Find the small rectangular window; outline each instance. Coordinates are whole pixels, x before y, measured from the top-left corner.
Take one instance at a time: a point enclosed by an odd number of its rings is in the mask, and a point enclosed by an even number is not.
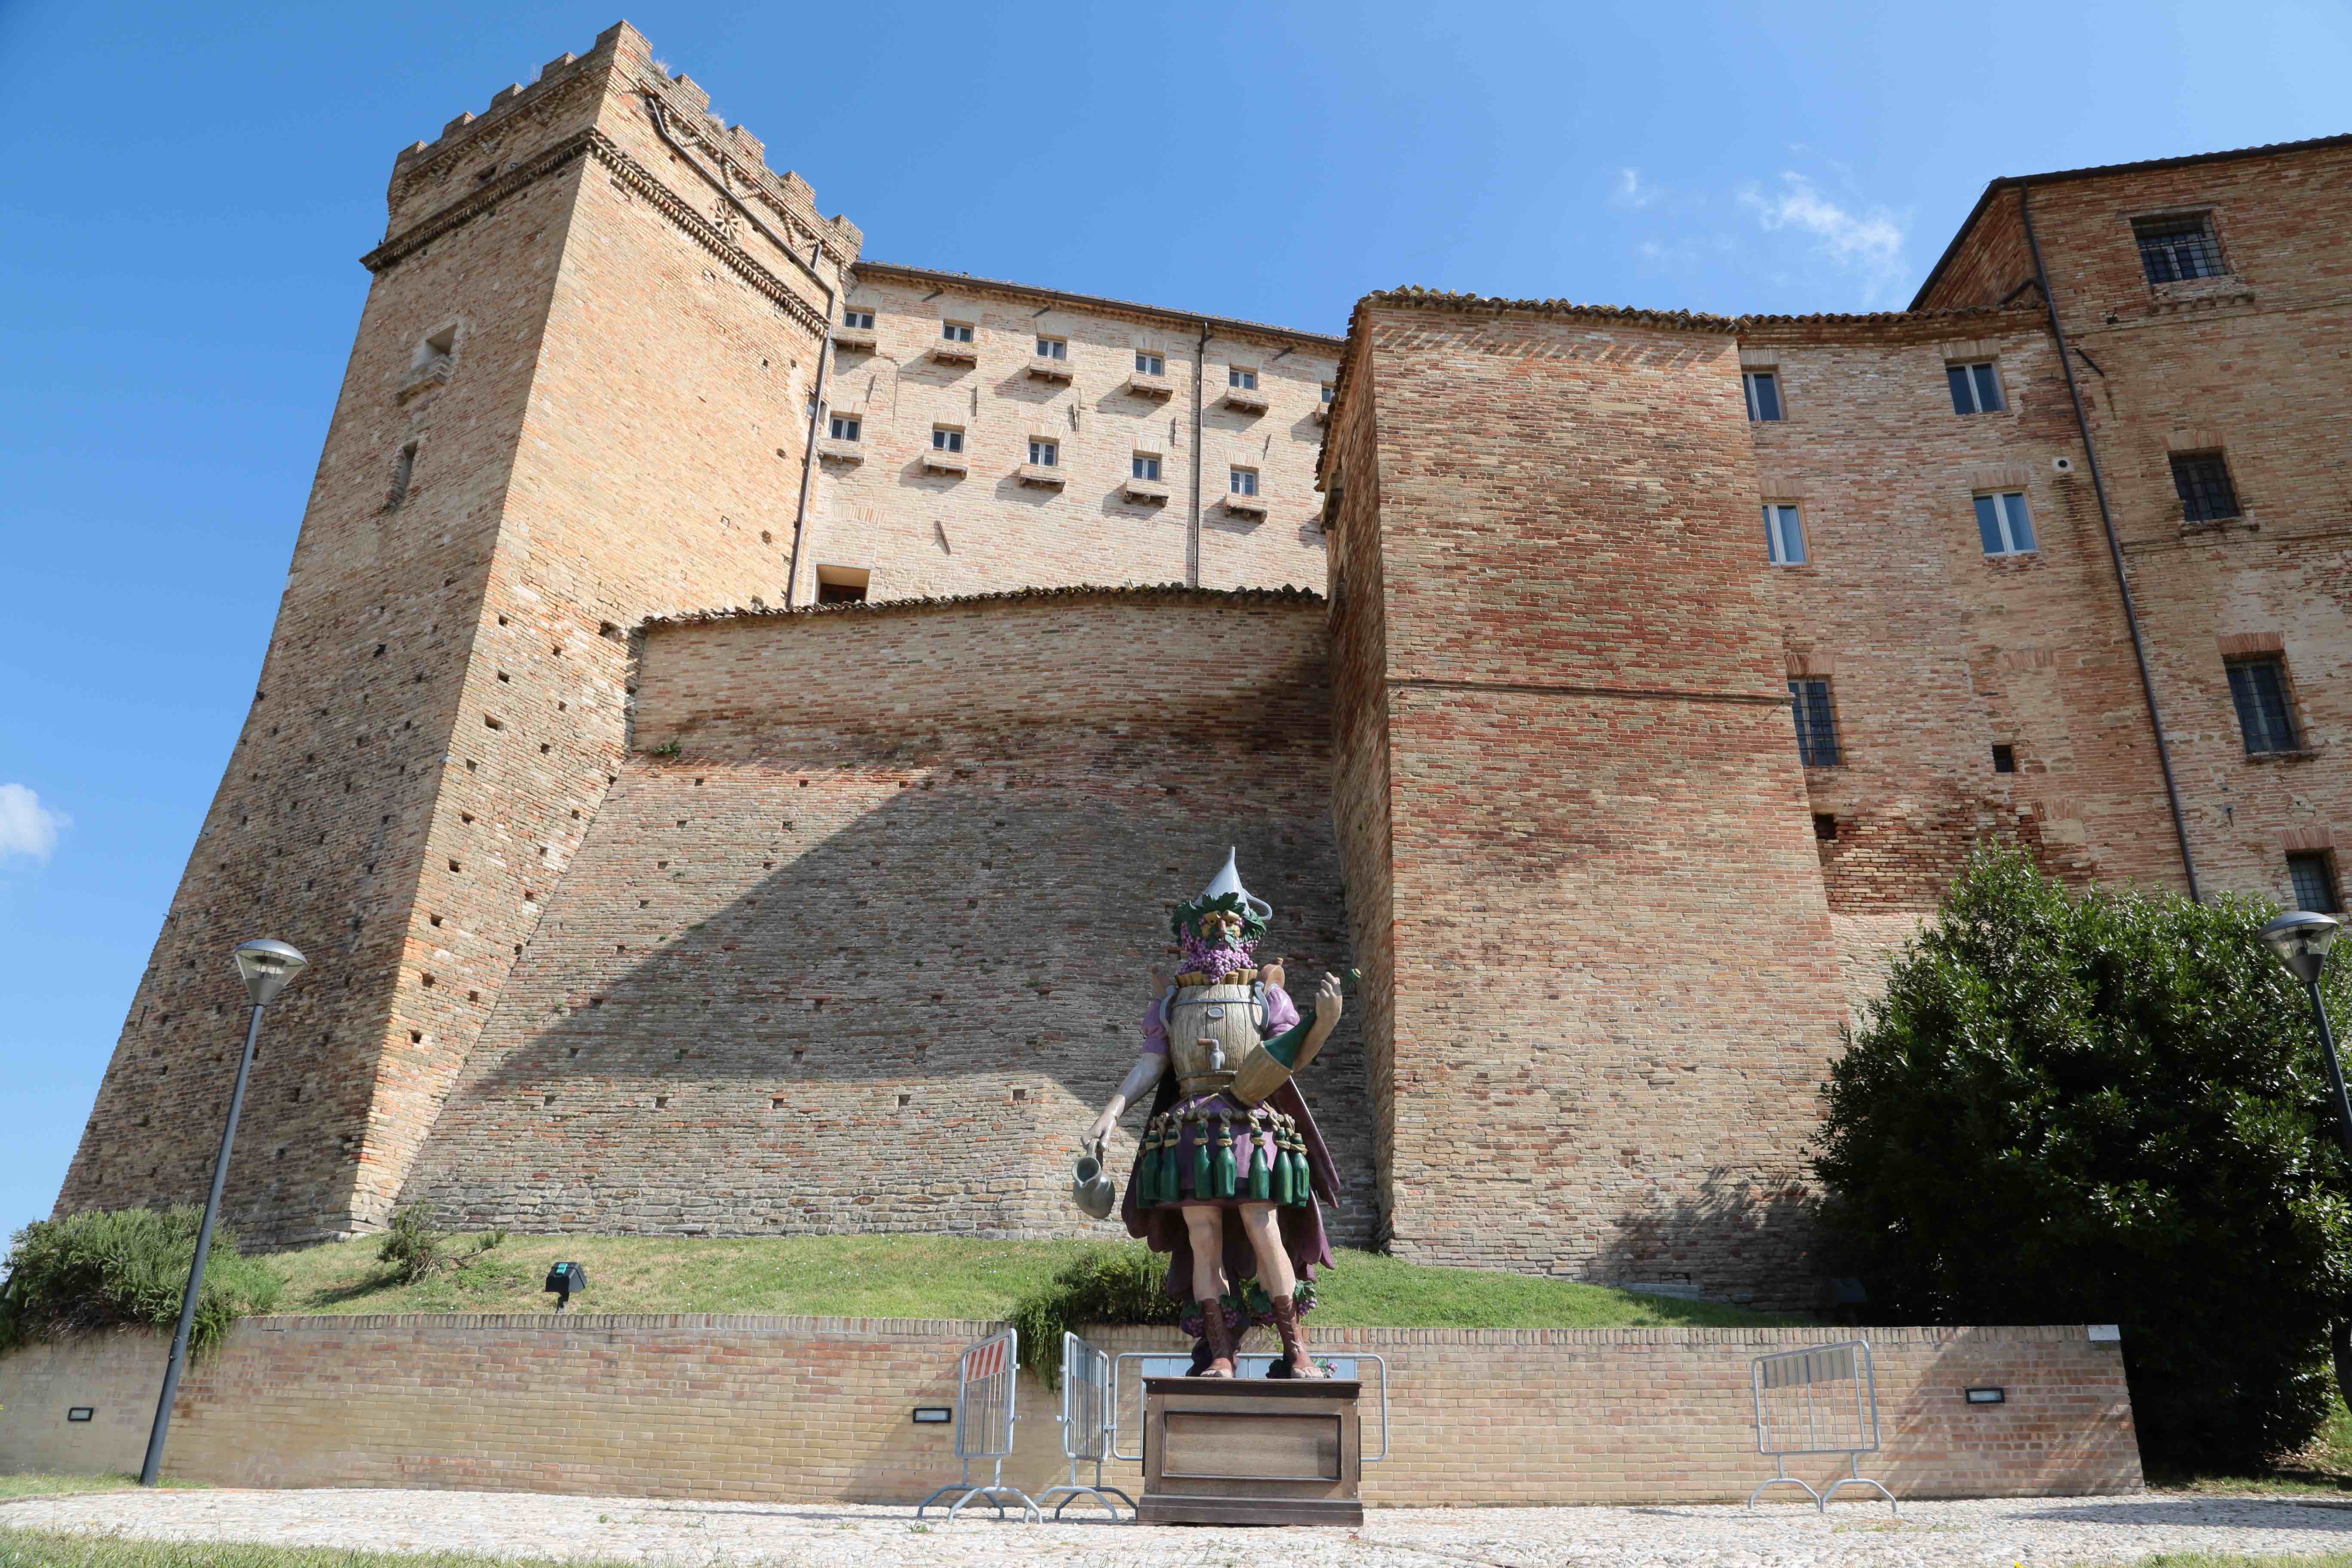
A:
[[[1229,366],[1229,387],[1247,390],[1256,390],[1258,385],[1256,370],[1235,366]]]
[[[2172,454],[2170,463],[2177,491],[2183,507],[2184,521],[2191,522],[2222,521],[2239,517],[2242,511],[2226,460],[2221,452]]]
[[[969,343],[973,342],[973,328],[970,323],[952,321],[942,321],[942,339],[948,342]]]
[[[1769,560],[1774,564],[1790,565],[1806,563],[1807,558],[1805,542],[1799,508],[1794,505],[1766,503],[1761,509],[1767,533]]]
[[[1040,357],[1057,361],[1067,360],[1067,344],[1066,339],[1040,336],[1036,340],[1036,354]]]
[[[870,569],[820,565],[816,569],[818,578],[816,602],[820,604],[864,603],[867,597],[870,576]]]
[[[1782,420],[1783,413],[1775,371],[1755,371],[1742,374],[1748,417],[1751,422],[1777,422]]]
[[[2017,771],[2014,749],[2011,744],[1995,743],[1991,748],[1993,765],[1996,773],[2013,773]]]
[[[1802,765],[1809,767],[1839,766],[1841,755],[1828,679],[1790,679],[1788,684],[1792,701],[1797,739]]]
[[[1956,413],[1963,415],[2002,411],[2004,405],[1995,364],[1988,362],[1948,365],[1948,383]]]
[[[1161,458],[1156,455],[1138,453],[1133,455],[1131,477],[1137,480],[1158,481],[1161,479]]]
[[[835,414],[830,416],[829,428],[830,438],[837,441],[856,442],[861,439],[862,422],[859,417]]]
[[[845,310],[844,313],[843,327],[849,330],[870,331],[875,327],[875,314],[869,310]]]
[[[1158,353],[1138,350],[1135,355],[1135,370],[1137,374],[1160,377],[1165,374],[1164,357]]]
[[[2208,214],[2136,219],[2133,227],[2147,280],[2154,285],[2227,273]]]
[[[2303,910],[2334,914],[2343,912],[2340,888],[2331,854],[2326,851],[2290,853],[2286,858],[2294,906]]]
[[[932,433],[932,447],[936,450],[950,453],[960,453],[963,451],[964,431],[959,427],[935,425]]]
[[[1029,463],[1034,466],[1045,467],[1055,467],[1058,461],[1058,443],[1051,440],[1032,438],[1029,443]]]
[[[1336,385],[1332,383],[1322,383],[1319,389],[1319,399],[1322,404],[1328,405],[1335,400]]]
[[[1990,557],[2033,552],[2038,548],[2024,495],[2021,491],[1975,496],[1974,506],[1984,553]]]
[[[2229,661],[2225,667],[2246,750],[2249,755],[2293,752],[2301,748],[2288,699],[2283,659],[2274,657]]]
[[[1256,469],[1235,467],[1230,469],[1230,493],[1246,497],[1255,497],[1258,493],[1259,474]]]

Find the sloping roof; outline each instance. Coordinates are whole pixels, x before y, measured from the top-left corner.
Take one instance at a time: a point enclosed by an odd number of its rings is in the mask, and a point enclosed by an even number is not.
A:
[[[1229,318],[976,276],[863,259],[852,269],[855,274],[887,275],[942,289],[962,288],[1006,292],[1022,298],[1063,303],[1074,308],[1120,312],[1193,326],[1203,323],[1226,332],[1298,341],[1338,349],[1344,341],[1339,337],[1234,318]]]
[[[1323,595],[1308,588],[1288,586],[1268,589],[1213,589],[1171,583],[1162,584],[1113,585],[1079,584],[1058,587],[1026,588],[982,594],[917,597],[781,607],[730,607],[647,617],[638,629],[709,625],[724,622],[846,615],[876,615],[1008,603],[1106,598],[1133,602],[1183,600],[1239,604],[1314,605],[1323,603]]]
[[[1996,178],[1989,183],[1916,292],[1912,302],[1915,309],[1935,285],[1997,192],[2031,185],[2152,172],[2213,163],[2352,145],[2352,133],[2341,133],[2317,138],[2146,160]]]

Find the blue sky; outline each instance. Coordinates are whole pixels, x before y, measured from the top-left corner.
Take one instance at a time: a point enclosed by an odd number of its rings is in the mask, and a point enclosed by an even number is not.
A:
[[[1899,307],[1990,177],[2352,131],[2352,7],[2305,4],[1622,5],[995,5],[869,2],[854,7],[642,4],[626,12],[665,58],[866,230],[869,256],[1334,331],[1362,291],[1400,284],[1727,311]],[[393,154],[563,50],[584,51],[619,4],[148,5],[0,0],[0,54],[15,102],[0,182],[0,581],[10,632],[0,643],[0,1230],[46,1215],[245,709],[367,280],[355,258],[380,237]]]

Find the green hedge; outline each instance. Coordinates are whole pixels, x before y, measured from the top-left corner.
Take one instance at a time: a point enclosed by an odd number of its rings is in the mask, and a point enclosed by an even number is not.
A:
[[[1182,1304],[1161,1289],[1168,1261],[1139,1244],[1092,1249],[1064,1265],[1046,1285],[1020,1296],[1006,1316],[1019,1334],[1022,1363],[1035,1372],[1049,1390],[1059,1387],[1062,1334],[1086,1325],[1153,1325],[1176,1323]]]
[[[26,1343],[79,1333],[130,1327],[152,1327],[169,1331],[176,1326],[202,1215],[198,1206],[183,1205],[159,1212],[148,1209],[86,1212],[26,1226],[14,1237],[0,1292],[0,1354]],[[215,1347],[236,1317],[273,1310],[286,1281],[267,1263],[239,1255],[229,1228],[216,1226],[192,1335],[192,1355],[202,1355]]]

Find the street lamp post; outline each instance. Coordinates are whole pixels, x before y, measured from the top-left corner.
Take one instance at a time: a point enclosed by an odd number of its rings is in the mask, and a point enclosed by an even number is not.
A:
[[[2299,910],[2284,913],[2265,924],[2260,932],[2292,974],[2304,984],[2309,994],[2335,1099],[2339,1135],[2348,1158],[2352,1158],[2352,1110],[2320,984],[2329,949],[2339,933],[2340,921],[2324,913]],[[2331,1325],[2330,1342],[2340,1397],[2352,1398],[2352,1321],[2339,1321]]]
[[[308,965],[300,952],[282,942],[264,939],[244,942],[232,954],[253,1005],[177,1326],[169,1354],[161,1394],[140,1478],[143,1487],[158,1484],[172,1409],[187,1351],[239,1117],[265,1010],[289,983]]]

